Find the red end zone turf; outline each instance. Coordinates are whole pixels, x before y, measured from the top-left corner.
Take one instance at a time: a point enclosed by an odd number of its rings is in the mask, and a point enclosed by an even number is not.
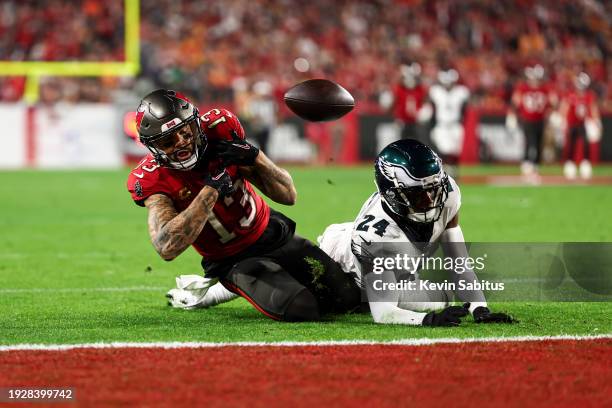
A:
[[[273,347],[263,346],[198,348],[194,349],[78,349],[66,351],[0,351],[0,387],[36,386],[41,387],[75,387],[77,405],[159,405],[180,404],[184,406],[311,406],[325,404],[345,406],[393,406],[404,405],[433,406],[612,406],[612,339],[598,339],[585,341],[557,341],[443,344],[423,346],[378,345]]]

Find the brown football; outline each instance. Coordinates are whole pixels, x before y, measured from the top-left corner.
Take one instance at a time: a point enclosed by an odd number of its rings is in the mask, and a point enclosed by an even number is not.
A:
[[[338,84],[332,81],[324,79],[311,79],[298,84],[289,89],[284,96],[284,100],[287,106],[298,116],[306,120],[316,122],[336,120],[349,112],[354,108],[355,104],[354,98],[348,91]]]

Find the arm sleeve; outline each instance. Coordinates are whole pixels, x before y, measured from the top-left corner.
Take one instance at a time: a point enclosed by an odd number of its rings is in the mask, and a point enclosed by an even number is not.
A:
[[[393,299],[377,300],[375,294],[371,293],[373,290],[374,280],[379,279],[386,283],[395,282],[395,277],[393,271],[386,271],[379,275],[372,273],[366,274],[366,292],[368,296],[368,301],[372,317],[375,323],[384,324],[422,325],[426,313],[412,311],[398,307],[398,299]],[[391,293],[397,293],[395,290]]]
[[[396,283],[395,273],[391,270],[387,270],[380,273],[373,273],[370,265],[362,257],[362,271],[365,275],[365,289],[371,313],[375,323],[388,324],[422,325],[426,313],[412,311],[398,307],[399,297],[399,291],[395,290],[386,290],[383,295],[375,290],[376,286],[375,281],[378,280],[385,283]],[[385,253],[378,253],[377,256],[388,257],[392,256],[400,251],[400,247],[388,244],[385,248]]]
[[[454,259],[461,258],[465,258],[469,256],[462,231],[460,226],[446,229],[441,236],[441,244],[445,255]],[[456,295],[461,301],[470,303],[470,314],[478,307],[482,306],[486,307],[487,303],[484,294],[481,290],[461,290],[457,289],[455,292]],[[460,281],[466,283],[470,282],[474,283],[479,281],[474,271],[470,268],[466,268],[461,274],[455,271],[450,271],[453,281],[458,289]],[[457,261],[452,264],[456,265]],[[463,263],[458,263],[462,265]]]
[[[384,324],[394,324],[417,325],[422,325],[426,313],[418,312],[402,309],[397,306],[387,302],[371,302],[369,303],[372,316],[375,323]]]

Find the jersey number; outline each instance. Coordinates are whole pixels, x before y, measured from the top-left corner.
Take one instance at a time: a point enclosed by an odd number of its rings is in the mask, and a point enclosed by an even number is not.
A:
[[[383,237],[386,229],[389,225],[389,222],[383,219],[377,222],[372,225],[367,225],[376,219],[371,215],[365,215],[363,221],[357,225],[357,230],[362,231],[368,231],[370,227],[374,228],[376,234]]]
[[[210,117],[208,117],[212,114],[216,115],[220,115],[221,111],[220,110],[215,108],[207,112],[201,116],[201,120],[204,122],[208,122],[210,121]],[[225,122],[227,121],[225,116],[222,116],[217,119],[211,123],[206,126],[210,129],[212,129],[221,123]]]
[[[254,221],[256,214],[256,206],[255,201],[247,189],[243,182],[240,180],[235,183],[237,191],[239,189],[243,192],[239,202],[242,207],[246,209],[250,206],[250,211],[247,211],[248,215],[243,216],[239,221],[240,228],[250,228]],[[223,225],[215,215],[214,212],[211,212],[208,219],[211,226],[217,233],[220,237],[220,242],[224,244],[230,241],[236,237],[236,232],[230,232]],[[227,207],[231,206],[235,201],[232,196],[224,197],[224,205]]]

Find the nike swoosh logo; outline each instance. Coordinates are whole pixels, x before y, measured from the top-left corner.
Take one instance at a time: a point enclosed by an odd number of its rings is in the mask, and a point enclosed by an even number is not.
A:
[[[131,173],[135,176],[139,178],[143,178],[144,176],[144,172],[140,173]]]

